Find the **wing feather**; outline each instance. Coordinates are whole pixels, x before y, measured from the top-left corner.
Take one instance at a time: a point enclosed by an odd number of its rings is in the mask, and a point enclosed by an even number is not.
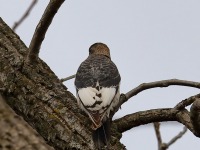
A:
[[[79,90],[78,91],[78,95],[81,101],[85,108],[89,109],[91,111],[100,111],[100,115],[102,113],[104,113],[101,110],[104,108],[108,107],[111,103],[116,93],[116,88],[114,87],[107,88],[103,88],[100,90],[99,91],[94,88],[90,87],[86,88],[83,88]]]
[[[79,106],[87,113],[97,128],[100,126],[104,117],[105,116],[109,117],[110,110],[112,110],[114,106],[115,107],[118,102],[119,98],[119,86],[121,78],[117,68],[115,64],[108,58],[104,56],[96,55],[98,56],[92,57],[94,56],[89,56],[80,66],[77,72],[75,80],[75,84],[77,91],[77,98]]]

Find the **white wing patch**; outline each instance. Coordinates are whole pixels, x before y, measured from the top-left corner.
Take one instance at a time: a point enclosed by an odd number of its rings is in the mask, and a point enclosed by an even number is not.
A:
[[[90,106],[94,104],[95,100],[94,101],[93,96],[94,98],[97,92],[97,90],[91,87],[86,87],[88,88],[83,88],[78,90],[78,95],[80,99],[84,105],[85,106]]]
[[[116,88],[115,87],[111,87],[109,88],[102,88],[101,92],[102,94],[103,105],[104,107],[108,105],[110,105],[110,104],[112,101],[116,93]]]
[[[87,88],[83,88],[79,89],[77,94],[80,99],[80,100],[84,106],[88,109],[92,111],[100,111],[100,113],[108,107],[111,103],[116,93],[116,88],[114,87],[106,88],[102,88],[99,90],[95,89],[97,88],[88,87]]]
[[[93,128],[95,129],[99,128],[102,124],[102,120],[109,118],[110,111],[118,104],[120,95],[119,90],[119,85],[118,87],[114,86],[108,87],[103,87],[99,86],[99,84],[97,81],[96,87],[89,87],[85,88],[77,89],[77,99],[79,107],[87,113],[93,122]]]

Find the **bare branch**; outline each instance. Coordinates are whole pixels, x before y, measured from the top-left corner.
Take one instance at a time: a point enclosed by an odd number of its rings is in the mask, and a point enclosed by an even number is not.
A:
[[[143,111],[141,111],[131,114],[125,116],[121,118],[117,119],[113,121],[116,126],[117,124],[117,128],[120,133],[122,133],[133,128],[138,126],[143,125],[154,122],[169,121],[176,121],[176,115],[178,112],[179,111],[174,109],[168,108],[164,108],[166,109],[155,109]]]
[[[133,128],[138,126],[143,125],[154,122],[173,121],[177,121],[181,123],[187,127],[192,133],[199,137],[199,136],[194,129],[192,124],[191,123],[189,112],[185,109],[180,111],[172,108],[165,108],[161,109],[155,109],[144,111],[142,111],[127,115],[121,118],[117,119],[113,121],[115,125],[116,125],[119,132],[122,133]]]
[[[192,96],[190,97],[184,100],[183,100],[177,104],[174,108],[179,110],[183,109],[188,106],[192,104],[197,98],[200,98],[200,94],[196,94],[198,95]]]
[[[166,147],[168,147],[174,143],[179,139],[186,133],[187,129],[184,125],[184,127],[183,130],[177,135],[173,138],[167,143],[166,144],[165,143]]]
[[[18,26],[26,19],[31,11],[38,1],[39,0],[33,0],[31,4],[23,15],[18,22],[15,22],[12,28],[13,30],[14,32]]]
[[[162,87],[167,87],[173,85],[185,86],[197,88],[200,88],[200,83],[198,82],[189,81],[176,79],[170,79],[168,80],[164,80],[158,81],[147,83],[143,83],[138,86],[135,88],[131,90],[125,94],[122,93],[120,96],[120,100],[118,105],[113,111],[112,113],[111,111],[111,116],[113,116],[118,110],[121,106],[121,105],[127,101],[132,97],[145,90],[153,88]],[[194,101],[192,100],[187,100],[187,102],[182,102],[185,106],[186,103],[190,104]],[[179,104],[177,104],[176,109],[180,109],[182,108],[182,104],[181,103]],[[180,107],[179,105],[180,105],[181,105]]]
[[[154,128],[155,130],[156,136],[158,143],[158,150],[160,150],[160,148],[162,144],[162,140],[160,132],[160,124],[161,123],[157,122],[152,123],[154,124]]]
[[[200,83],[198,82],[189,81],[176,79],[168,79],[170,80],[165,80],[153,82],[140,84],[139,86],[133,89],[125,94],[127,100],[133,96],[134,96],[143,91],[149,89],[159,87],[167,87],[173,85],[187,86],[189,87],[200,88]]]
[[[65,0],[50,0],[50,1],[44,13],[37,26],[34,34],[31,41],[29,48],[29,53],[26,60],[28,63],[36,61],[36,60],[38,56],[40,47],[41,47],[42,41],[43,41],[47,30],[51,23],[53,19],[53,18],[64,1]]]
[[[170,146],[171,145],[177,141],[179,139],[186,133],[187,129],[188,128],[184,126],[183,130],[180,132],[179,133],[179,134],[174,137],[167,143],[163,143],[161,138],[160,129],[160,124],[159,122],[155,122],[154,125],[154,127],[158,143],[158,150],[165,150],[169,148]]]
[[[113,116],[118,110],[121,106],[124,103],[129,99],[134,96],[143,91],[148,89],[160,87],[167,87],[173,85],[187,86],[189,87],[200,88],[200,83],[198,82],[189,81],[176,79],[171,79],[167,80],[164,80],[158,81],[147,83],[140,84],[140,85],[126,93],[127,94],[121,94],[120,96],[120,100],[118,105],[113,111],[112,113],[111,111],[111,116]],[[176,108],[174,109],[181,109],[183,105],[184,104],[185,106],[186,102],[190,104],[194,101],[192,100],[188,100],[185,102],[182,102],[183,104],[177,104]]]
[[[127,115],[121,118],[114,120],[114,124],[116,125],[119,132],[122,133],[134,127],[150,123],[154,122],[171,121],[177,121],[181,123],[187,127],[195,136],[200,137],[200,135],[199,130],[195,129],[191,120],[192,118],[192,115],[190,120],[190,112],[189,112],[185,109],[182,108],[181,110],[173,108],[165,108],[163,109],[155,109],[144,111],[142,111]],[[198,94],[196,95],[189,98],[189,100],[194,98],[199,99],[200,95],[200,94]],[[199,119],[197,118],[193,118],[194,122],[198,122]],[[196,109],[193,114],[195,114],[199,112],[200,111],[196,112]],[[185,102],[187,102],[187,100],[186,98]]]
[[[68,77],[60,79],[61,82],[64,82],[71,79],[75,78],[76,74],[75,74],[73,75],[72,75]]]
[[[197,98],[192,105],[190,111],[191,112],[190,115],[191,119],[191,123],[192,123],[195,130],[196,132],[197,130],[197,136],[200,135],[200,98]]]

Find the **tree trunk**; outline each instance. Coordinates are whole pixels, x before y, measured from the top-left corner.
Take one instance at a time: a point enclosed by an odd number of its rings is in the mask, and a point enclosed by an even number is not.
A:
[[[0,92],[3,96],[7,104],[18,114],[23,117],[25,121],[35,129],[46,141],[50,145],[57,149],[94,149],[91,134],[90,120],[86,116],[77,106],[76,99],[67,89],[46,64],[40,59],[38,59],[37,63],[32,64],[28,64],[25,62],[28,49],[16,34],[0,19]],[[20,118],[15,115],[7,106],[3,106],[4,104],[1,99],[0,116],[1,114],[0,123],[1,127],[0,132],[0,146],[5,148],[14,150],[16,149],[50,149],[26,123]],[[112,130],[113,134],[111,144],[111,149],[125,149],[123,145],[119,141],[122,135],[113,128]],[[9,137],[12,140],[9,144]],[[20,148],[16,145],[22,146]]]
[[[6,104],[2,96],[0,96],[0,149],[3,150],[49,150],[53,150],[53,148],[46,144],[43,138],[34,130],[19,116]]]

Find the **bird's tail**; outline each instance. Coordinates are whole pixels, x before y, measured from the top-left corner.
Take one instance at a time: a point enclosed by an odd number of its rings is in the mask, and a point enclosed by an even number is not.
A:
[[[110,119],[107,119],[102,125],[99,129],[98,127],[97,129],[93,131],[93,140],[95,145],[97,149],[109,149],[109,145],[111,137],[110,130],[110,126],[111,122]]]

